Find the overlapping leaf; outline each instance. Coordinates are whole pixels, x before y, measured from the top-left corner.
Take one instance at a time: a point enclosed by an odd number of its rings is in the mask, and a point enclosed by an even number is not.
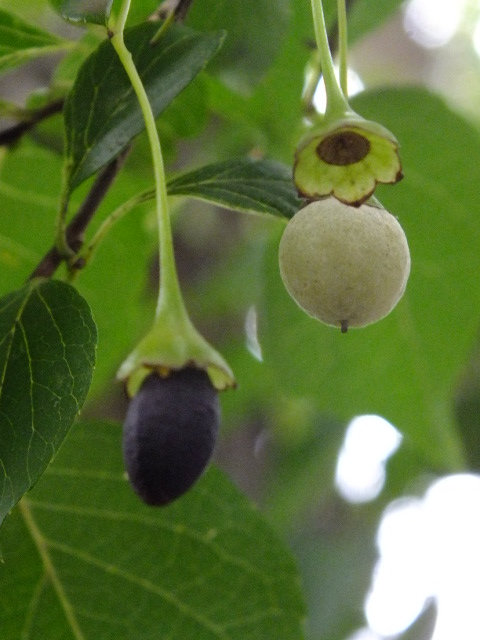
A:
[[[67,156],[70,163],[69,183],[71,190],[115,157],[144,127],[142,116],[136,95],[122,66],[110,42],[106,40],[85,62],[78,74],[74,85],[67,99],[64,112],[67,142]],[[223,33],[200,34],[180,25],[173,25],[154,47],[149,42],[158,29],[158,23],[144,23],[126,32],[125,41],[142,79],[155,115],[159,115],[204,67],[220,46],[223,39]]]
[[[1,539],[5,559],[0,571],[0,588],[4,610],[2,617],[2,640],[17,640],[22,630],[27,637],[41,637],[47,628],[49,637],[110,638],[121,640],[152,638],[194,638],[198,640],[248,640],[270,638],[277,640],[299,640],[302,636],[304,606],[295,566],[289,551],[276,537],[253,507],[218,470],[211,468],[192,491],[168,508],[156,509],[143,505],[127,484],[121,459],[121,426],[110,422],[75,426],[57,458],[35,489],[5,523]]]
[[[190,197],[214,204],[233,211],[285,218],[290,218],[302,207],[302,201],[298,196],[292,181],[290,168],[278,162],[267,160],[252,160],[248,158],[240,158],[207,165],[193,171],[184,173],[170,180],[167,185],[168,195],[174,196]],[[154,198],[156,192],[152,189],[137,195],[138,202],[144,202]]]
[[[298,197],[292,181],[291,169],[280,163],[267,160],[253,160],[242,158],[212,164],[184,174],[169,181],[168,186],[169,195],[178,195],[194,197],[214,203],[233,210],[288,217],[292,217],[301,206],[301,201]]]
[[[290,0],[276,0],[274,7],[269,0],[202,0],[202,3],[193,3],[188,16],[188,23],[201,31],[222,28],[229,34],[222,51],[212,64],[213,70],[219,71],[227,84],[242,88],[255,86],[266,73],[281,49],[288,31],[290,14]],[[268,37],[265,37],[265,28],[268,28]],[[307,5],[304,10],[309,10]]]
[[[0,299],[0,523],[23,494],[33,486],[55,455],[84,401],[90,385],[95,358],[96,330],[87,303],[71,286],[55,281],[33,282]]]
[[[65,19],[75,22],[83,22],[97,24],[105,24],[108,20],[113,2],[113,0],[55,0],[55,5]]]
[[[8,70],[27,62],[40,56],[56,52],[68,46],[68,43],[53,35],[37,27],[32,25],[16,16],[0,8],[0,72]]]

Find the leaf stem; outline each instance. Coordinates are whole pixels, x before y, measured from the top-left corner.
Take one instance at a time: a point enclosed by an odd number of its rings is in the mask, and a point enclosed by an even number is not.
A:
[[[190,8],[194,0],[179,0],[175,8],[175,17],[177,21],[181,21],[185,19]]]
[[[340,86],[344,95],[348,100],[348,48],[347,21],[346,0],[337,0],[338,29],[339,45],[339,70]]]
[[[138,99],[144,120],[151,151],[155,180],[156,208],[158,222],[160,261],[160,289],[157,306],[156,321],[168,319],[172,322],[188,321],[188,315],[183,300],[177,276],[169,211],[165,172],[162,152],[154,115],[146,91],[131,55],[124,42],[123,29],[127,17],[130,0],[123,0],[119,17],[113,25],[109,25],[111,37],[111,42],[128,76]]]
[[[172,4],[174,4],[173,8],[170,8],[170,3],[166,0],[153,15],[155,17],[160,16],[164,21],[157,32],[149,42],[153,46],[159,41],[167,29],[169,28],[173,21],[180,22],[185,19],[193,0],[177,0]]]
[[[320,59],[325,86],[327,97],[327,103],[325,115],[325,119],[332,120],[339,119],[351,111],[346,98],[340,87],[336,77],[334,65],[329,45],[323,9],[322,0],[311,0],[316,42]]]
[[[165,33],[170,27],[175,20],[175,12],[171,10],[166,16],[162,24],[156,33],[150,41],[150,45],[154,47],[157,42],[159,42]]]
[[[29,280],[38,277],[51,277],[65,259],[72,258],[76,261],[77,255],[82,246],[84,234],[86,229],[104,198],[121,168],[129,150],[127,148],[100,172],[85,199],[70,223],[65,227],[64,217],[57,219],[57,234],[61,230],[65,244],[68,248],[68,255],[60,250],[57,243],[46,253],[29,277]]]
[[[90,241],[76,257],[80,260],[83,266],[89,263],[93,255],[96,251],[98,247],[114,225],[117,222],[138,205],[153,199],[155,197],[155,193],[152,189],[148,189],[134,196],[114,210],[102,223]]]
[[[123,0],[119,13],[117,17],[111,25],[111,18],[109,21],[109,27],[111,27],[113,34],[117,33],[121,34],[122,38],[129,12],[130,8],[130,0]]]

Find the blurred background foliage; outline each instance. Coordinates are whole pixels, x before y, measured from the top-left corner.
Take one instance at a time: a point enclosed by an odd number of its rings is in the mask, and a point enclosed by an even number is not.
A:
[[[205,336],[222,350],[236,374],[239,389],[222,394],[223,424],[216,460],[291,546],[299,565],[308,602],[307,637],[313,640],[375,639],[382,630],[366,630],[365,604],[378,554],[375,537],[385,508],[401,496],[421,496],[430,482],[447,474],[480,470],[480,400],[478,332],[480,313],[480,236],[478,180],[480,161],[480,57],[474,46],[480,7],[477,2],[463,2],[456,27],[441,40],[428,39],[412,7],[420,2],[350,0],[349,7],[350,64],[356,75],[351,87],[362,88],[353,103],[358,112],[389,127],[400,141],[405,178],[398,186],[379,189],[378,196],[404,227],[412,252],[412,272],[405,297],[389,317],[373,326],[343,335],[306,317],[286,295],[278,275],[277,248],[284,221],[241,215],[191,201],[173,200],[176,253],[182,286],[191,315]],[[157,122],[171,174],[212,161],[247,155],[273,158],[289,164],[303,127],[304,107],[302,93],[314,51],[310,8],[307,0],[196,0],[185,23],[200,30],[227,30],[227,43],[211,65],[171,105]],[[92,307],[100,338],[94,385],[83,418],[123,418],[125,397],[114,377],[119,364],[151,322],[156,296],[155,220],[150,203],[137,208],[115,227],[89,267],[75,282]],[[2,217],[0,294],[21,285],[52,241],[56,194],[60,187],[62,134],[59,116],[33,131],[3,163],[0,186]],[[43,0],[1,1],[0,5],[47,29],[79,40],[76,48],[61,60],[44,57],[4,76],[0,84],[2,98],[22,104],[34,90],[39,101],[46,86],[61,95],[67,90],[75,68],[101,36],[95,31],[85,35],[82,28],[64,24]],[[397,450],[385,464],[386,472],[373,498],[351,502],[340,495],[334,479],[347,426],[356,415],[379,414],[393,425],[402,438]],[[140,135],[121,175],[98,212],[99,221],[128,197],[151,185],[149,155],[145,140]],[[403,637],[414,640],[429,640],[434,626],[431,606]],[[131,24],[158,8],[154,0],[132,1]],[[334,40],[336,1],[325,0],[326,17]],[[368,465],[368,451],[376,446],[365,434],[358,465]],[[88,184],[75,191],[73,205],[80,203]],[[29,192],[23,189],[28,170]]]

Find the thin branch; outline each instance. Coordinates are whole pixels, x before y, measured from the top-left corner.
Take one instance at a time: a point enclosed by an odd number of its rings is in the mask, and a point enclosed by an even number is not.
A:
[[[130,148],[127,148],[101,171],[84,201],[71,221],[67,226],[65,236],[67,245],[75,255],[83,246],[85,232],[97,210],[112,185],[128,154]],[[65,258],[54,245],[45,255],[31,274],[28,279],[39,277],[51,277]],[[81,264],[75,267],[80,268]]]
[[[151,20],[163,20],[168,18],[173,15],[175,21],[180,22],[184,21],[193,2],[193,0],[165,0],[149,18]]]
[[[14,144],[25,134],[42,121],[62,111],[65,101],[64,99],[60,99],[51,102],[42,108],[28,113],[25,120],[0,132],[0,146],[9,146]]]
[[[193,0],[165,0],[149,18],[152,21],[163,21],[160,27],[151,40],[149,45],[155,46],[174,22],[180,23],[184,21],[186,17]]]
[[[175,18],[177,22],[184,21],[191,6],[194,0],[179,0],[175,10]]]

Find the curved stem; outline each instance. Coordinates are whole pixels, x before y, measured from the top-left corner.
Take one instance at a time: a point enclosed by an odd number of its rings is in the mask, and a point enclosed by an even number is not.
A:
[[[132,57],[125,44],[123,36],[123,29],[127,17],[130,0],[124,0],[119,16],[110,30],[112,44],[128,76],[138,99],[144,120],[150,146],[155,177],[155,190],[159,237],[160,263],[160,291],[157,305],[156,320],[166,315],[176,321],[189,319],[187,314],[179,286],[175,262],[172,235],[168,205],[165,170],[162,153],[154,116],[147,93],[133,61]]]
[[[124,31],[130,8],[130,0],[123,0],[118,16],[116,18],[110,17],[108,26],[113,33],[123,34]]]
[[[87,246],[84,247],[80,253],[76,256],[84,265],[88,264],[101,243],[115,224],[118,221],[137,206],[154,198],[155,194],[154,190],[148,189],[134,196],[120,206],[115,210],[104,220]]]
[[[161,39],[167,30],[168,30],[175,19],[175,11],[173,10],[168,13],[162,24],[156,33],[150,41],[150,45],[153,46]]]
[[[339,47],[339,68],[340,86],[344,95],[348,100],[348,48],[347,25],[347,17],[346,4],[345,0],[337,0],[338,27]]]
[[[317,46],[320,58],[327,97],[327,104],[325,116],[326,119],[332,119],[341,118],[345,113],[351,111],[348,103],[337,81],[332,57],[329,46],[323,9],[322,0],[311,0],[312,10],[315,32]]]

